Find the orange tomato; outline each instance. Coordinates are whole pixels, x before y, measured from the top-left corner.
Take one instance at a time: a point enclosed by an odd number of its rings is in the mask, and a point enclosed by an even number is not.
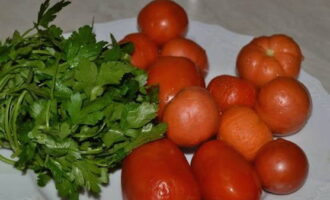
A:
[[[170,40],[179,36],[184,36],[187,30],[188,24],[188,17],[184,9],[178,4],[173,1],[167,0],[153,0],[148,4],[139,12],[138,17],[138,24],[140,31],[146,34],[154,41],[158,44],[161,45]]]
[[[174,143],[166,139],[162,139],[140,146],[124,159],[122,166],[122,174],[121,174],[123,198],[125,200],[156,200],[160,199],[165,200],[181,200],[185,199],[194,200],[201,200],[200,191],[197,182],[194,177],[188,162],[183,153]]]
[[[151,64],[155,61],[158,55],[158,48],[156,44],[146,35],[142,33],[132,33],[127,35],[119,42],[121,43],[132,42],[134,45],[134,50],[132,55],[131,56],[131,61],[133,65],[141,69],[145,69]]]
[[[311,100],[310,95],[306,87],[296,79],[287,77],[279,77],[261,87],[257,98],[256,109],[257,112],[260,116],[270,128],[275,135],[280,136],[288,135],[296,132],[300,130],[304,125],[307,121],[309,117],[311,109]]]
[[[244,79],[229,75],[221,75],[213,78],[208,85],[207,88],[210,91],[211,95],[215,97],[218,107],[220,111],[224,111],[230,107],[236,105],[242,105],[250,107],[254,107],[256,100],[257,90],[255,86],[250,82]]]
[[[271,142],[266,144],[258,153],[254,162],[255,168],[257,172],[263,187],[266,191],[277,194],[288,194],[296,191],[301,188],[307,178],[309,165],[307,158],[303,150],[299,146],[294,143],[280,138]]]
[[[185,57],[189,59],[195,63],[196,65],[201,71],[204,77],[207,75],[208,71],[208,60],[206,52],[201,46],[192,40],[186,38],[178,37],[180,38],[175,38],[165,43],[161,51],[161,55],[166,56],[178,56]]]
[[[182,89],[189,86],[198,86],[205,87],[205,83],[203,78],[196,67],[193,62],[186,58],[180,57],[165,56],[163,57],[159,57],[148,69],[148,78],[147,85],[159,85],[159,107],[158,116],[161,118],[165,105]]]
[[[253,168],[242,156],[223,141],[217,140],[213,140],[202,144],[194,154],[192,160],[192,169],[201,190],[203,200],[259,200],[262,192],[258,178]]]
[[[217,132],[218,126],[218,113],[217,106],[213,98],[205,88],[197,87],[188,87],[181,90],[165,108],[163,117],[163,121],[168,124],[167,137],[179,146],[188,147],[196,146],[197,145],[213,136]]]
[[[253,160],[256,154],[261,147],[272,140],[272,134],[267,126],[260,118],[254,110],[248,107],[244,106],[235,106],[228,109],[222,114],[219,126],[218,139],[224,140],[226,142],[243,155],[249,161]]]
[[[303,57],[299,46],[293,39],[286,35],[278,34],[279,35],[265,36],[255,38],[248,44],[241,49],[237,58],[237,69],[239,76],[240,76],[254,83],[258,86],[260,86],[279,76],[284,76],[296,78],[300,72],[300,68]]]

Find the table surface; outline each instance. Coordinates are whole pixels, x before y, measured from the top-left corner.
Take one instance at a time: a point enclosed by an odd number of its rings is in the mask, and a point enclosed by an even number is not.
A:
[[[277,33],[283,33],[291,36],[300,45],[305,58],[302,65],[304,70],[320,80],[326,90],[330,93],[330,42],[329,38],[330,34],[330,0],[316,0],[312,1],[308,0],[251,0],[247,1],[235,0],[176,0],[188,13],[190,20],[195,20],[210,24],[216,24],[235,32],[254,36],[269,35]],[[105,22],[125,18],[136,17],[140,9],[151,0],[72,0],[72,4],[63,10],[59,15],[55,22],[67,32],[74,30],[83,25],[100,22]],[[14,30],[23,31],[31,27],[32,23],[36,18],[39,6],[44,1],[40,0],[0,0],[0,39],[3,40],[12,34]]]

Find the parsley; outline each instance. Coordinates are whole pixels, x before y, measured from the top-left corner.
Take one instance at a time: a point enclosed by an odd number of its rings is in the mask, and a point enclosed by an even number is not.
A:
[[[147,77],[145,72],[131,65],[128,54],[133,50],[131,44],[119,45],[111,35],[111,43],[96,40],[91,26],[83,26],[66,38],[62,37],[62,30],[57,26],[50,24],[61,9],[68,5],[68,1],[62,0],[50,7],[50,1],[47,0],[41,5],[37,21],[32,28],[22,34],[16,31],[12,36],[5,41],[0,43],[0,148],[11,149],[13,153],[10,159],[0,154],[0,160],[13,165],[18,169],[24,171],[31,169],[38,174],[38,186],[45,186],[49,181],[53,180],[60,196],[66,199],[75,200],[79,198],[79,192],[84,190],[97,195],[101,190],[100,185],[108,182],[108,175],[109,171],[119,166],[122,160],[135,148],[145,143],[162,137],[166,129],[166,125],[156,121],[156,113],[158,108],[157,97],[157,92],[155,88],[147,88],[146,83]]]

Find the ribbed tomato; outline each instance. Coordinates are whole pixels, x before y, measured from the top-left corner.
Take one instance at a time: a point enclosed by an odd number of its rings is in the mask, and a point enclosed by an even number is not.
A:
[[[290,37],[286,35],[280,34],[269,36],[264,36],[255,38],[248,44],[241,49],[237,58],[237,69],[239,76],[240,76],[254,83],[258,86],[260,86],[279,76],[284,76],[296,78],[298,76],[303,58],[299,45]]]

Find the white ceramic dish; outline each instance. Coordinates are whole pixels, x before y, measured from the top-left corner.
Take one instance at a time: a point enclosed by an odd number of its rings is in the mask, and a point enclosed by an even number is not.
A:
[[[318,80],[302,70],[300,75],[299,80],[306,85],[310,92],[313,100],[313,109],[311,117],[305,127],[298,133],[292,136],[286,137],[286,139],[293,141],[303,148],[307,155],[309,160],[310,166],[309,176],[304,186],[298,191],[289,195],[280,196],[263,193],[263,200],[326,200],[330,199],[330,108],[330,96],[323,88]],[[216,25],[210,25],[192,21],[189,28],[188,37],[194,40],[206,49],[209,58],[210,70],[206,80],[207,84],[215,75],[226,74],[235,74],[235,63],[237,54],[241,47],[250,41],[253,37],[236,34]],[[52,183],[43,188],[39,188],[36,184],[35,177],[32,172],[24,175],[4,163],[0,163],[0,200],[60,200]],[[94,27],[98,40],[109,40],[109,34],[112,33],[119,40],[128,33],[137,32],[136,19],[125,19],[107,23],[95,24]],[[120,174],[120,170],[115,171],[117,172],[110,174],[110,184],[102,188],[102,195],[98,198],[92,197],[82,193],[79,199],[84,200],[96,199],[103,200],[121,200]],[[189,161],[192,155],[187,155]]]

